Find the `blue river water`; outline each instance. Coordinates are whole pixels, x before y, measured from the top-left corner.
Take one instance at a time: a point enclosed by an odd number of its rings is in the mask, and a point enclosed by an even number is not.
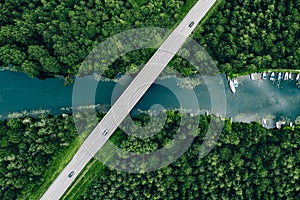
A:
[[[236,94],[231,93],[224,75],[222,75],[222,80],[225,87],[225,96],[221,95],[219,99],[226,102],[225,113],[221,113],[227,117],[231,117],[236,121],[256,121],[260,118],[267,116],[274,116],[278,118],[284,116],[293,120],[300,115],[300,89],[297,88],[294,80],[280,82],[280,88],[277,83],[269,80],[257,80],[253,81],[248,77],[242,77],[238,78],[239,84]],[[42,109],[45,110],[51,110],[50,113],[57,114],[66,112],[60,108],[67,107],[72,107],[72,99],[73,85],[67,86],[63,86],[63,80],[59,78],[40,80],[35,78],[31,78],[21,72],[0,71],[0,114],[2,119],[7,117],[9,113]],[[192,100],[192,93],[178,86],[178,79],[174,77],[170,77],[155,82],[150,88],[133,110],[133,113],[139,109],[146,110],[155,104],[159,104],[166,108],[179,108],[180,106],[186,109],[195,109],[194,104],[189,108],[189,104]],[[121,78],[120,84],[113,81],[100,81],[94,99],[86,99],[86,104],[93,102],[100,104],[110,105],[124,89],[130,78]],[[199,105],[199,109],[211,110],[211,103],[210,94],[207,85],[201,84],[193,88]],[[98,84],[95,80],[90,77],[86,81],[90,84]],[[217,87],[219,83],[210,83]],[[184,97],[179,101],[178,96]],[[81,96],[85,96],[84,89]],[[89,87],[85,87],[87,92]],[[188,106],[182,106],[183,104]]]

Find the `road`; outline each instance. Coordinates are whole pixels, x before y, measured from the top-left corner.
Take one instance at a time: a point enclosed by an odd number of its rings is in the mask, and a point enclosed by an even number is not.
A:
[[[157,78],[177,52],[194,29],[201,20],[216,1],[217,0],[199,0],[190,10],[181,22],[168,37],[159,48],[129,85],[104,117],[90,134],[72,159],[44,194],[41,199],[44,200],[53,200],[60,199],[81,171],[90,160],[99,150],[103,146],[136,104],[146,92],[151,85]],[[107,135],[103,137],[102,132],[106,129],[110,130]],[[68,177],[68,175],[71,171],[75,171],[73,177]],[[189,24],[193,21],[194,22],[193,26],[189,28]]]

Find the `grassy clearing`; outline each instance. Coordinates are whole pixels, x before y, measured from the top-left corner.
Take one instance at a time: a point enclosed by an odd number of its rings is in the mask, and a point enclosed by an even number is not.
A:
[[[73,156],[80,147],[82,143],[82,138],[79,136],[75,138],[75,139],[68,148],[61,151],[54,157],[53,158],[54,162],[49,166],[46,168],[48,168],[45,173],[42,179],[43,180],[45,180],[42,185],[37,185],[37,187],[33,189],[35,190],[29,194],[26,191],[25,193],[29,195],[25,196],[22,196],[21,199],[39,199],[44,193],[52,183],[59,174],[69,162],[72,158]]]
[[[85,192],[95,178],[95,177],[99,176],[99,175],[106,167],[96,159],[92,159],[84,169],[79,175],[76,179],[75,181],[64,196],[63,196],[62,200],[74,200],[78,199],[81,195],[86,195]]]
[[[82,195],[87,196],[86,192],[88,188],[91,184],[94,179],[101,174],[102,171],[106,169],[106,166],[97,160],[96,159],[92,159],[89,163],[83,170],[76,179],[75,181],[65,194],[62,199],[65,200],[75,200],[79,198]],[[124,135],[122,135],[122,130],[121,132],[118,128],[109,140],[115,144],[119,144],[124,139]],[[105,146],[103,147],[99,153],[105,154],[105,155],[109,155],[109,149],[106,149]],[[108,156],[107,159],[111,158]]]

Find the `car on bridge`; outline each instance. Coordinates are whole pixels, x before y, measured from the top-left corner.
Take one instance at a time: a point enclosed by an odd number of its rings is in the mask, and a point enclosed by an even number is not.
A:
[[[74,175],[74,171],[71,171],[68,175],[69,178],[73,176]]]
[[[104,136],[107,135],[108,131],[108,129],[105,129],[102,133]]]

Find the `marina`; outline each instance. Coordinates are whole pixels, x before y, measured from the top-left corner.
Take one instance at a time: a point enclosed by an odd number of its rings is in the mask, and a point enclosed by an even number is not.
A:
[[[261,73],[255,73],[250,74],[250,78],[252,81],[259,80],[259,79],[266,80],[269,75],[269,80],[274,82],[277,81],[282,81],[280,80],[289,81],[296,81],[296,85],[299,85],[300,78],[300,74],[298,73],[293,74],[292,72],[265,72]],[[260,74],[260,76],[258,75]]]
[[[277,72],[267,71],[269,72],[258,73],[254,73],[250,74],[250,81],[248,82],[246,77],[237,77],[231,80],[228,77],[229,83],[229,87],[232,93],[236,93],[233,98],[240,98],[240,95],[245,96],[239,92],[243,93],[247,90],[252,90],[255,88],[249,89],[249,85],[256,85],[257,88],[264,87],[265,92],[259,95],[264,95],[268,96],[269,101],[274,103],[273,108],[276,107],[282,111],[280,112],[284,112],[284,107],[288,106],[287,100],[290,96],[281,97],[278,99],[276,98],[276,94],[289,90],[289,87],[294,87],[295,89],[293,95],[300,95],[300,90],[297,91],[296,87],[300,88],[300,73],[294,74],[291,72]],[[294,127],[292,120],[283,119],[279,117],[279,113],[275,113],[268,115],[263,115],[263,112],[260,112],[261,114],[254,113],[250,114],[239,114],[234,117],[230,117],[234,121],[240,121],[248,123],[252,121],[257,121],[261,123],[263,127],[270,129],[275,128],[281,129],[282,127],[287,126]],[[244,96],[245,100],[244,103],[247,102],[246,104],[251,104],[255,101],[252,97],[248,96],[248,97]],[[265,110],[267,104],[261,102],[260,110]],[[240,87],[238,93],[234,83],[235,81],[239,83]],[[296,101],[289,106],[294,106],[300,102]],[[254,105],[251,109],[249,106],[249,109],[257,110]],[[300,108],[296,111],[295,111],[298,115]],[[268,76],[270,81],[265,81]],[[268,88],[267,88],[263,85],[268,85]],[[297,117],[298,121],[299,121],[300,117]],[[295,100],[298,98],[294,96]],[[267,111],[264,112],[267,113]]]
[[[250,78],[252,81],[261,80],[267,80],[268,75],[269,76],[269,80],[275,83],[276,83],[277,86],[280,87],[280,81],[282,80],[286,81],[290,80],[294,80],[296,81],[296,85],[299,89],[300,87],[300,75],[299,73],[294,75],[293,74],[292,72],[265,72],[261,73],[252,73],[250,74]],[[237,91],[237,89],[236,89],[239,85],[237,78],[231,79],[227,76],[228,84],[230,89],[232,93],[236,93]],[[277,80],[276,78],[277,76]]]

